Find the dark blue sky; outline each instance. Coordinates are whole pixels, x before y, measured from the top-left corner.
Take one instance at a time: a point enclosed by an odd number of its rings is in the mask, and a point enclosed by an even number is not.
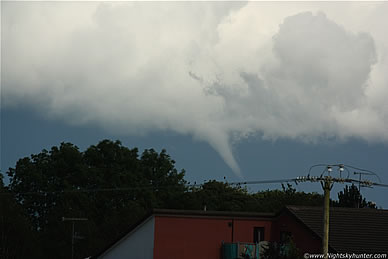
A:
[[[13,167],[18,159],[65,142],[71,142],[82,150],[104,139],[119,140],[129,148],[166,150],[176,162],[177,168],[187,170],[186,180],[200,182],[211,179],[232,181],[247,180],[274,180],[306,175],[311,165],[343,163],[379,173],[383,183],[388,183],[388,107],[386,99],[388,95],[388,37],[386,31],[388,3],[380,2],[361,3],[355,2],[230,2],[226,1],[206,2],[18,2],[8,1],[1,4],[1,171]],[[387,188],[363,188],[362,195],[388,209]],[[319,184],[304,183],[297,186],[298,190],[322,192]],[[259,189],[279,188],[281,184],[249,186],[252,191]],[[336,183],[332,197],[344,187]]]
[[[83,150],[103,139],[121,140],[124,145],[130,148],[138,147],[141,153],[145,148],[153,148],[160,152],[164,147],[176,162],[177,169],[186,169],[186,180],[199,183],[210,179],[223,180],[224,175],[229,181],[240,181],[214,150],[205,142],[195,140],[190,136],[183,136],[169,131],[140,136],[113,135],[98,127],[84,126],[71,126],[61,121],[46,119],[31,110],[21,108],[17,109],[1,109],[1,171],[5,172],[9,167],[14,167],[17,160],[23,157],[38,153],[43,149],[48,149],[64,141],[73,143]],[[388,183],[387,157],[388,153],[388,145],[375,143],[371,144],[358,140],[350,140],[342,143],[330,142],[315,144],[307,144],[290,140],[266,141],[256,138],[248,138],[235,145],[234,153],[244,176],[244,180],[259,180],[282,179],[306,175],[310,166],[320,163],[329,164],[342,163],[370,170],[378,173],[383,183]],[[388,209],[388,188],[362,188],[362,194],[369,200],[375,201],[380,206]],[[300,191],[315,191],[321,193],[321,188],[319,183],[293,185]],[[249,186],[250,190],[281,188],[280,184]],[[336,183],[331,196],[336,198],[336,193],[344,187]]]

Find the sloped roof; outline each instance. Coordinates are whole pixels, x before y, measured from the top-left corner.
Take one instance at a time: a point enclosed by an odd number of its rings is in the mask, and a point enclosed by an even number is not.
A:
[[[329,238],[329,244],[336,252],[343,253],[379,253],[388,252],[388,210],[361,208],[363,209],[332,207],[330,211]],[[323,207],[288,206],[285,208],[303,224],[311,230],[322,239],[323,233]]]

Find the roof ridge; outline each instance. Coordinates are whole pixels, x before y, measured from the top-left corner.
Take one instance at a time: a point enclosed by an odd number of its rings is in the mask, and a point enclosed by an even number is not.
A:
[[[369,208],[365,207],[366,208],[359,208],[341,207],[336,207],[330,206],[330,210],[341,210],[346,211],[351,210],[358,211],[377,212],[388,212],[388,209]],[[302,206],[296,205],[287,205],[284,207],[291,209],[313,209],[317,210],[319,209],[323,209],[323,206],[308,206],[300,205]]]

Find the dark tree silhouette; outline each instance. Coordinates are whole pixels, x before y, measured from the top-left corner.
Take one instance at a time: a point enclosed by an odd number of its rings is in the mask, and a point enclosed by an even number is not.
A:
[[[339,192],[338,195],[338,206],[345,207],[358,208],[362,208],[366,207],[371,208],[376,208],[376,204],[370,201],[367,202],[365,198],[362,197],[358,188],[353,184],[349,187],[350,186],[345,186],[344,190]]]

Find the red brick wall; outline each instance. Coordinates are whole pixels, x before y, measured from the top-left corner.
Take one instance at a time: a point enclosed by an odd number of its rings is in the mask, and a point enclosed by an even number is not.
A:
[[[228,224],[232,222],[232,219],[220,218],[177,217],[169,216],[155,216],[154,259],[221,259],[221,249],[222,241],[227,242],[232,242],[232,227]],[[253,242],[253,227],[265,227],[265,239],[270,239],[270,230],[271,222],[267,221],[235,219],[233,228],[234,242]]]
[[[292,216],[287,213],[282,213],[277,220],[273,223],[271,231],[271,241],[280,241],[280,233],[283,231],[290,232],[295,243],[298,249],[300,250],[301,254],[308,253],[321,253],[321,239],[317,238],[314,234],[301,223]]]

